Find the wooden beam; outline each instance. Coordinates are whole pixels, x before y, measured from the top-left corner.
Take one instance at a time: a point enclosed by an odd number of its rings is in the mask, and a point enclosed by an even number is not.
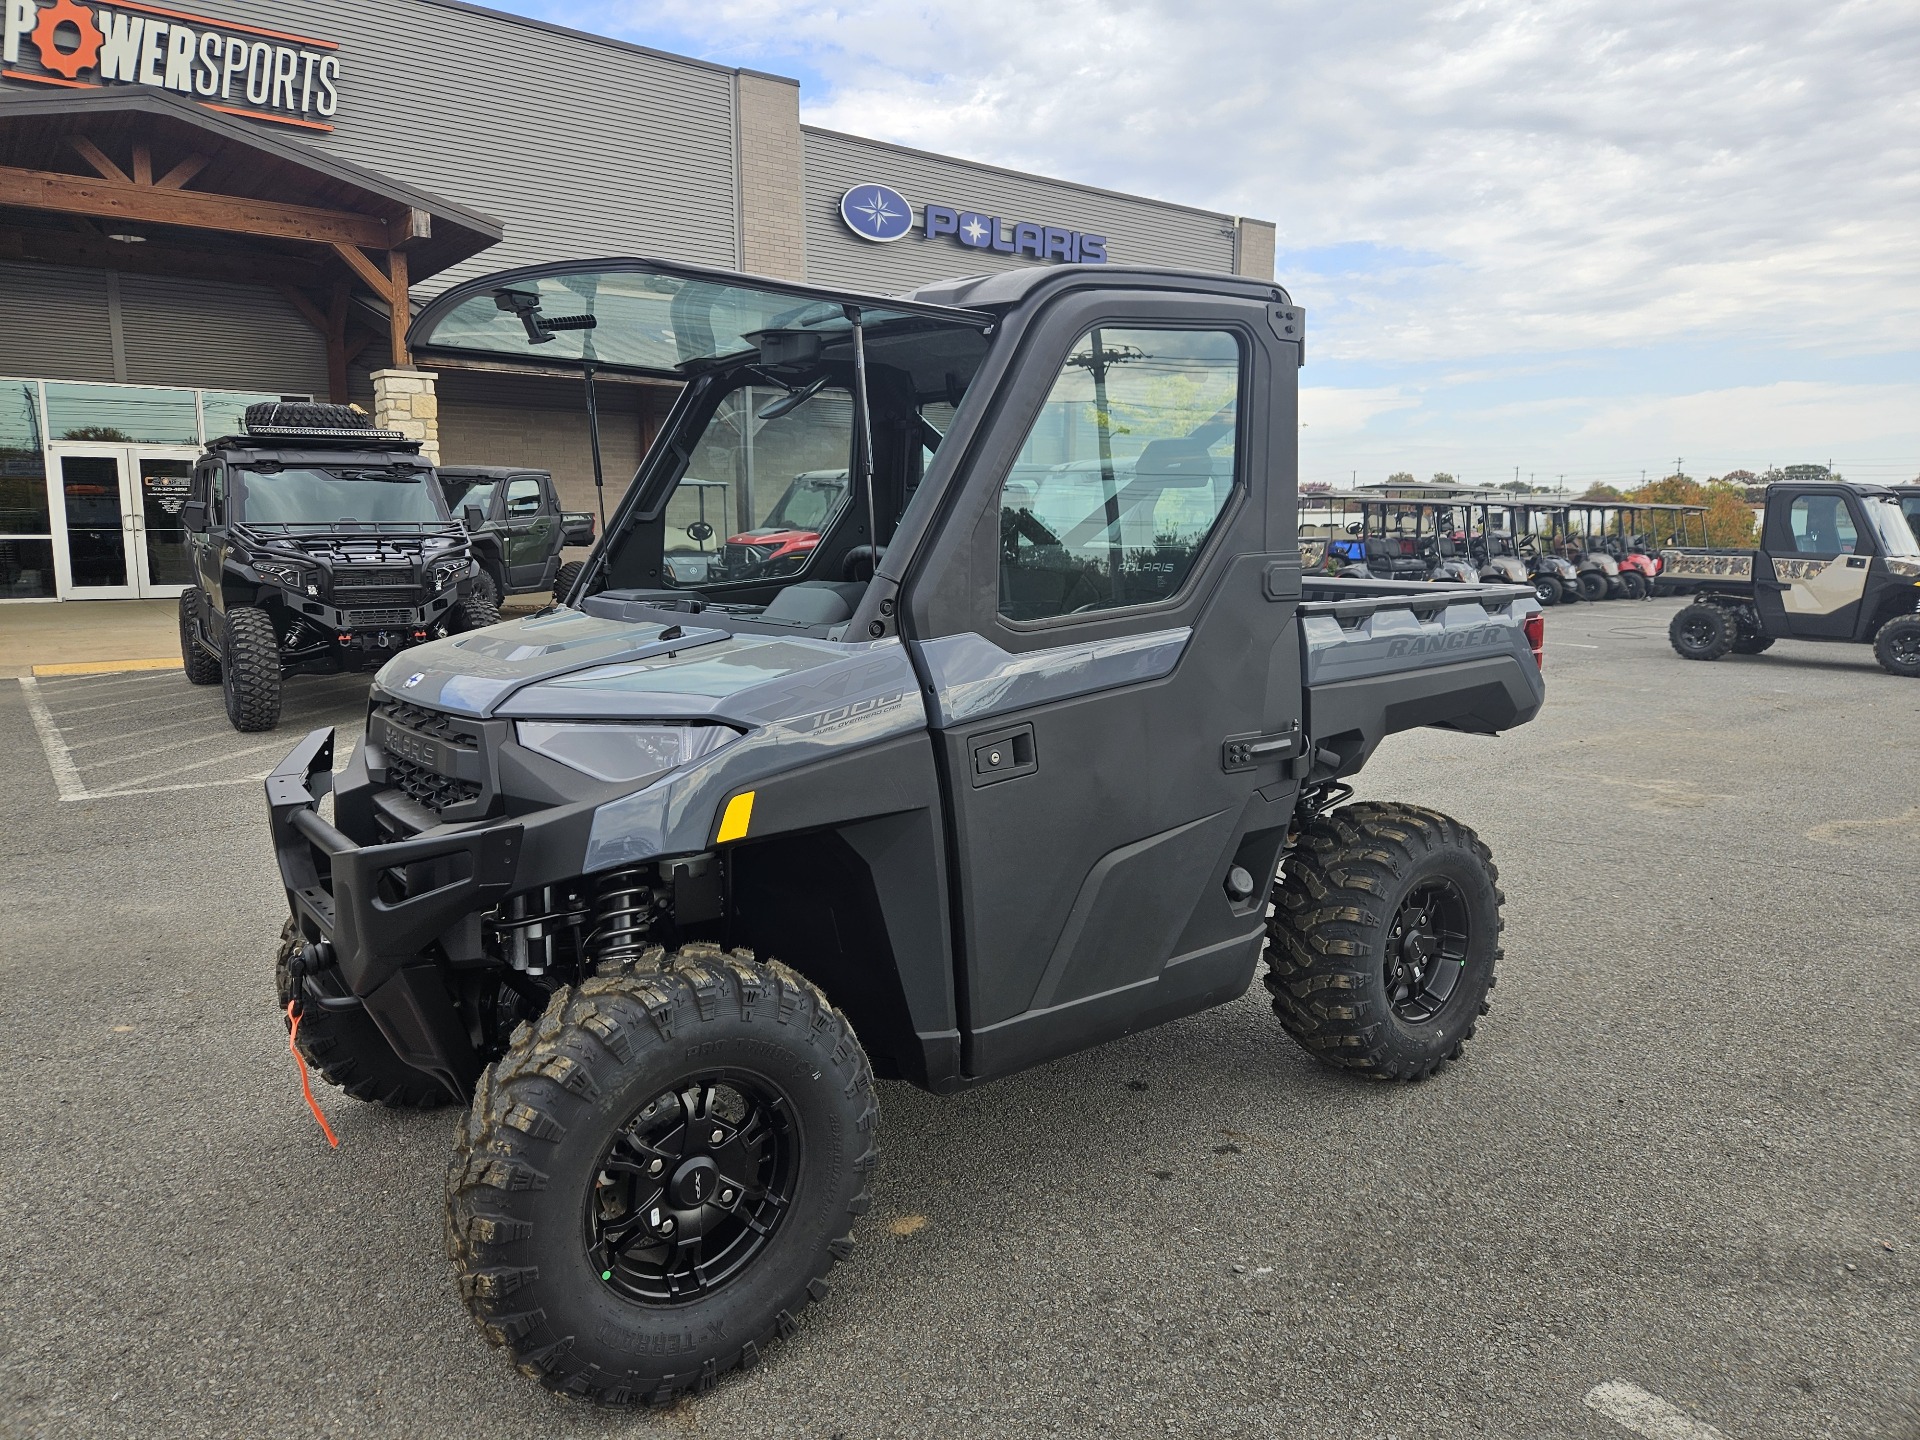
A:
[[[330,398],[333,403],[343,404],[348,402],[348,363],[346,341],[350,286],[346,280],[337,280],[332,287],[328,312],[326,318],[328,323],[327,352]]]
[[[150,147],[142,141],[133,146],[133,184],[150,188],[153,184],[153,171]]]
[[[376,295],[384,301],[390,300],[390,279],[356,244],[333,243],[332,249]]]
[[[390,224],[390,249],[406,248],[432,237],[432,218],[430,212],[410,208],[406,213],[394,219]]]
[[[139,221],[320,244],[385,247],[388,227],[381,219],[356,213],[128,183],[47,172],[0,168],[0,204],[123,221]]]
[[[156,188],[170,190],[181,189],[210,163],[210,157],[204,154],[194,153],[184,158],[155,183]]]
[[[101,178],[124,184],[132,184],[131,178],[106,156],[92,140],[84,136],[69,137],[70,145],[97,173]]]
[[[294,287],[281,285],[274,287],[324,339],[330,332],[327,318],[302,291]]]
[[[391,288],[390,334],[392,363],[395,368],[411,368],[411,358],[407,346],[407,332],[411,319],[408,262],[405,250],[396,249],[389,252],[388,257]]]
[[[109,241],[97,232],[82,234],[66,230],[0,226],[0,259],[271,286],[284,284],[311,289],[326,283],[320,266],[301,258],[208,249],[196,250],[156,243],[131,245]]]

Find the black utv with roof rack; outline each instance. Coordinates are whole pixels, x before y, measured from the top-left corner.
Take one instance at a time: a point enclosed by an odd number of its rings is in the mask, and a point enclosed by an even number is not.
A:
[[[195,464],[184,514],[194,579],[178,602],[183,669],[194,685],[222,684],[229,721],[240,731],[271,731],[279,722],[284,676],[375,669],[399,650],[497,621],[497,605],[474,582],[475,567],[466,533],[450,515],[433,467],[413,439],[374,428],[357,407],[266,402],[247,408],[244,434],[213,439]]]
[[[545,369],[585,364],[681,382],[679,396],[567,603],[397,657],[374,680],[365,739],[336,778],[332,730],[310,733],[267,781],[272,835],[291,912],[278,957],[279,998],[302,1054],[349,1095],[391,1106],[465,1105],[448,1176],[446,1236],[463,1298],[486,1337],[545,1385],[600,1403],[664,1405],[762,1357],[850,1255],[877,1154],[876,1073],[946,1094],[1240,997],[1262,964],[1280,1025],[1325,1062],[1377,1080],[1420,1081],[1460,1056],[1486,1009],[1500,950],[1502,896],[1488,849],[1460,822],[1418,805],[1346,801],[1347,781],[1391,733],[1427,725],[1487,736],[1532,719],[1543,701],[1543,619],[1531,586],[1303,578],[1296,529],[1299,308],[1270,280],[1098,266],[1022,270],[884,299],[640,259],[508,271],[449,291],[413,323],[414,353]],[[715,548],[763,529],[794,477],[847,472],[789,565],[715,565]]]

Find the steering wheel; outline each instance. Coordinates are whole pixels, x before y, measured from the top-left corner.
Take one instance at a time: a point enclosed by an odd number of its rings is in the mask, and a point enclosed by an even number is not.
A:
[[[702,520],[697,520],[685,528],[685,532],[690,539],[702,544],[711,539],[715,532],[711,524]]]

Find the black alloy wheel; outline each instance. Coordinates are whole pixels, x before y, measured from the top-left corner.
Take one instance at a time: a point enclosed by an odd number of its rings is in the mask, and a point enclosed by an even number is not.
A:
[[[712,1292],[741,1272],[769,1242],[790,1208],[799,1171],[790,1100],[772,1080],[739,1069],[698,1073],[677,1089],[653,1098],[616,1133],[602,1157],[587,1205],[586,1242],[589,1259],[605,1284],[629,1300],[668,1306]]]
[[[1715,660],[1730,652],[1738,636],[1737,622],[1723,607],[1695,601],[1678,612],[1669,625],[1670,644],[1682,658],[1705,661]]]
[[[1450,879],[1434,875],[1414,887],[1400,904],[1389,930],[1382,969],[1393,1013],[1409,1025],[1425,1024],[1441,1012],[1458,984],[1472,945],[1472,918],[1465,897]]]
[[[1881,626],[1875,637],[1874,650],[1876,660],[1888,673],[1907,678],[1920,678],[1920,616],[1907,615],[1890,620]]]

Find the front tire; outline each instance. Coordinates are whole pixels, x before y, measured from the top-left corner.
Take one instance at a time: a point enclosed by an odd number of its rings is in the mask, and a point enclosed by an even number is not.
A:
[[[208,687],[221,681],[221,665],[219,659],[207,651],[198,641],[198,617],[195,591],[191,589],[182,593],[179,600],[179,629],[184,673],[191,684]]]
[[[553,602],[567,606],[571,594],[579,578],[585,567],[584,562],[574,561],[563,565],[557,573],[552,592]]]
[[[278,641],[271,616],[263,608],[247,606],[234,608],[226,613],[220,670],[226,712],[233,727],[243,733],[271,731],[278,725],[282,706],[282,674]]]
[[[1267,988],[1283,1027],[1318,1060],[1382,1080],[1419,1082],[1458,1058],[1486,1011],[1500,951],[1502,893],[1491,855],[1472,830],[1435,811],[1403,804],[1360,802],[1312,820],[1287,858],[1269,925]]]
[[[1582,600],[1588,602],[1596,602],[1606,599],[1609,593],[1609,585],[1605,575],[1597,571],[1585,571],[1578,574],[1576,582]]]
[[[299,1026],[295,1042],[303,1058],[325,1080],[357,1100],[398,1109],[434,1109],[451,1103],[452,1098],[438,1081],[400,1060],[387,1040],[363,1009],[329,1010],[306,1003],[298,1008]],[[291,960],[302,942],[291,919],[281,933],[275,968],[276,991],[284,1022],[287,1005],[301,995],[301,985],[291,971]]]
[[[500,622],[499,603],[492,597],[490,581],[484,592],[477,581],[468,595],[456,603],[450,613],[453,623],[447,628],[454,633],[462,633],[488,627]]]
[[[868,1061],[846,1021],[810,983],[786,967],[712,945],[689,945],[658,970],[598,977],[558,991],[540,1019],[518,1027],[506,1054],[483,1074],[448,1174],[447,1235],[462,1295],[484,1335],[545,1386],[605,1405],[664,1405],[756,1360],[773,1340],[793,1333],[800,1310],[827,1293],[826,1273],[852,1252],[852,1221],[867,1210],[878,1113]]]
[[[1683,658],[1701,661],[1716,660],[1731,652],[1738,638],[1737,620],[1725,607],[1695,601],[1678,612],[1670,623],[1669,634],[1671,647]]]
[[[1559,604],[1565,596],[1565,589],[1557,577],[1543,573],[1531,577],[1531,582],[1535,590],[1539,604],[1544,608]]]
[[[1626,571],[1620,576],[1624,599],[1638,601],[1648,597],[1648,585],[1644,576],[1636,571]]]
[[[1875,659],[1888,673],[1906,678],[1920,678],[1920,616],[1904,616],[1886,622],[1880,626],[1874,641]]]

